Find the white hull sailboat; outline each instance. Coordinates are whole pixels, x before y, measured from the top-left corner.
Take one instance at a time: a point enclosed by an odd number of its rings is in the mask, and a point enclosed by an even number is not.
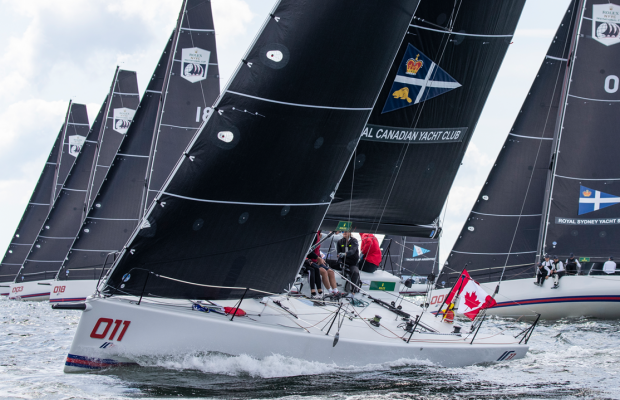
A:
[[[495,297],[497,305],[487,310],[487,314],[515,318],[537,318],[537,314],[541,314],[541,319],[558,319],[572,317],[594,317],[604,319],[620,319],[620,276],[612,275],[580,275],[561,277],[558,289],[553,289],[553,281],[550,277],[540,286],[534,285],[535,278],[509,280],[501,283],[499,292]],[[450,289],[432,290],[428,310],[434,314],[438,311]],[[499,282],[490,282],[479,284],[489,293],[493,293]]]
[[[115,296],[107,298],[100,295],[89,297],[84,305],[84,311],[64,367],[65,372],[76,372],[135,363],[146,357],[160,357],[207,352],[218,352],[231,355],[246,355],[261,358],[276,354],[301,359],[344,366],[359,366],[382,363],[402,359],[424,361],[443,366],[453,367],[523,358],[528,349],[523,336],[517,337],[495,333],[469,332],[453,333],[454,325],[446,322],[397,295],[394,291],[365,290],[372,298],[389,303],[397,299],[400,311],[409,314],[413,324],[419,318],[414,334],[408,331],[403,317],[371,300],[368,296],[355,295],[361,305],[355,306],[346,299],[338,301],[312,301],[304,297],[274,296],[243,300],[240,304],[237,300],[211,302]],[[397,283],[399,279],[381,270],[373,274],[362,273],[362,280],[372,282],[375,274],[384,283]],[[244,316],[224,314],[223,307],[239,308],[245,312]],[[376,315],[382,316],[378,327],[371,324]],[[196,311],[193,304],[199,304],[210,312]]]
[[[54,281],[50,279],[46,280],[43,280],[27,282],[17,283],[12,282],[10,285],[9,300],[45,301],[49,299],[51,286]]]

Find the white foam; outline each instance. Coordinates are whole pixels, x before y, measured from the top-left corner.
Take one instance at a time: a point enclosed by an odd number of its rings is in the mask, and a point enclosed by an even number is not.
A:
[[[261,359],[257,359],[247,355],[229,356],[218,353],[209,353],[207,354],[198,354],[175,357],[163,357],[152,359],[142,359],[137,362],[144,366],[153,366],[179,370],[196,370],[206,373],[234,376],[246,376],[266,378],[286,377],[304,375],[313,375],[337,372],[356,372],[386,370],[392,368],[413,365],[433,365],[429,362],[409,359],[401,359],[382,364],[370,364],[363,367],[339,366],[334,363],[325,363],[313,361],[308,361],[276,354]]]

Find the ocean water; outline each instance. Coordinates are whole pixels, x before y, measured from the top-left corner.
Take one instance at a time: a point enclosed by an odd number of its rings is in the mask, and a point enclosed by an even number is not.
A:
[[[506,363],[462,368],[442,368],[426,363],[403,359],[386,364],[349,368],[288,358],[276,355],[259,360],[246,356],[231,357],[220,354],[196,354],[173,358],[139,360],[140,367],[127,367],[83,374],[63,374],[62,368],[80,317],[80,311],[53,311],[47,303],[18,302],[1,299],[0,307],[0,399],[138,399],[161,398],[327,399],[549,399],[620,399],[620,322],[584,318],[540,323],[530,341],[531,350],[524,359]],[[528,324],[492,318],[484,329],[491,331],[505,330],[516,334]]]

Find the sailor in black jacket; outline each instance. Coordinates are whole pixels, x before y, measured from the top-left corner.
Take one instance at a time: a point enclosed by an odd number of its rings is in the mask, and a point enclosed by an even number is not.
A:
[[[349,268],[351,275],[351,280],[356,286],[361,286],[359,269],[357,265],[360,259],[359,250],[359,244],[357,240],[351,236],[351,232],[343,232],[343,238],[337,242],[338,261],[343,264],[344,264]],[[353,287],[351,292],[358,292],[357,288]]]

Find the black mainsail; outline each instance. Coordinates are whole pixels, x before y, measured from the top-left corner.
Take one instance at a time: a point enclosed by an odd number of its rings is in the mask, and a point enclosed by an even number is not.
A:
[[[323,224],[323,229],[335,229],[340,221],[350,221],[356,231],[411,236],[434,237],[439,232],[436,223],[513,35],[524,4],[523,0],[481,2],[474,0],[436,0],[421,2],[402,44],[367,125],[364,129],[352,161],[348,167]]]
[[[550,181],[551,186],[550,199],[546,210],[547,220],[546,229],[543,233],[543,251],[564,257],[572,252],[581,257],[587,257],[592,261],[604,261],[610,256],[620,256],[620,220],[617,213],[620,200],[620,165],[615,158],[620,148],[616,132],[620,122],[620,113],[616,109],[620,104],[620,79],[616,68],[620,57],[620,6],[604,1],[584,1],[583,14],[579,22],[579,29],[571,60],[570,73],[557,140],[556,154]]]
[[[214,26],[210,0],[185,0],[182,5],[172,46],[174,57],[166,72],[165,96],[160,105],[161,111],[155,126],[156,138],[153,144],[147,180],[148,190],[143,201],[143,208],[148,208],[198,128],[211,112],[211,107],[220,92],[219,73]]]
[[[503,280],[531,277],[536,259],[547,179],[553,150],[553,141],[567,77],[567,64],[579,11],[577,4],[580,0],[572,0],[557,31],[524,103],[464,226],[456,241],[438,280],[448,286],[452,285],[465,266],[474,279],[480,282],[498,281],[503,274]]]
[[[355,0],[301,2],[293,0],[281,0],[276,6],[227,87],[214,106],[214,111],[196,134],[145,217],[146,221],[132,236],[107,281],[108,292],[140,294],[149,276],[145,293],[170,298],[237,298],[244,292],[230,287],[250,287],[264,291],[281,292],[293,279],[324,215],[369,115],[418,2],[414,0],[368,1],[361,8]],[[317,158],[327,161],[319,168],[315,167]]]
[[[77,146],[81,146],[89,130],[89,124],[86,106],[82,104],[77,104],[70,101],[66,116],[62,127],[59,133],[27,206],[0,265],[0,282],[8,282],[13,280],[24,262],[32,245],[35,241],[50,210],[56,197],[66,178],[69,170],[79,153]]]
[[[99,151],[106,155],[109,147],[118,146],[118,142],[112,139],[111,136],[125,134],[118,131],[120,115],[114,110],[128,108],[134,110],[138,107],[137,81],[135,72],[121,70],[117,69],[110,90],[88,135],[82,146],[80,155],[73,166],[59,194],[54,206],[50,211],[25,261],[16,278],[16,282],[25,282],[54,278],[61,265],[73,241],[78,234],[88,205],[89,189],[93,184],[92,174]],[[98,168],[106,167],[99,158]]]

